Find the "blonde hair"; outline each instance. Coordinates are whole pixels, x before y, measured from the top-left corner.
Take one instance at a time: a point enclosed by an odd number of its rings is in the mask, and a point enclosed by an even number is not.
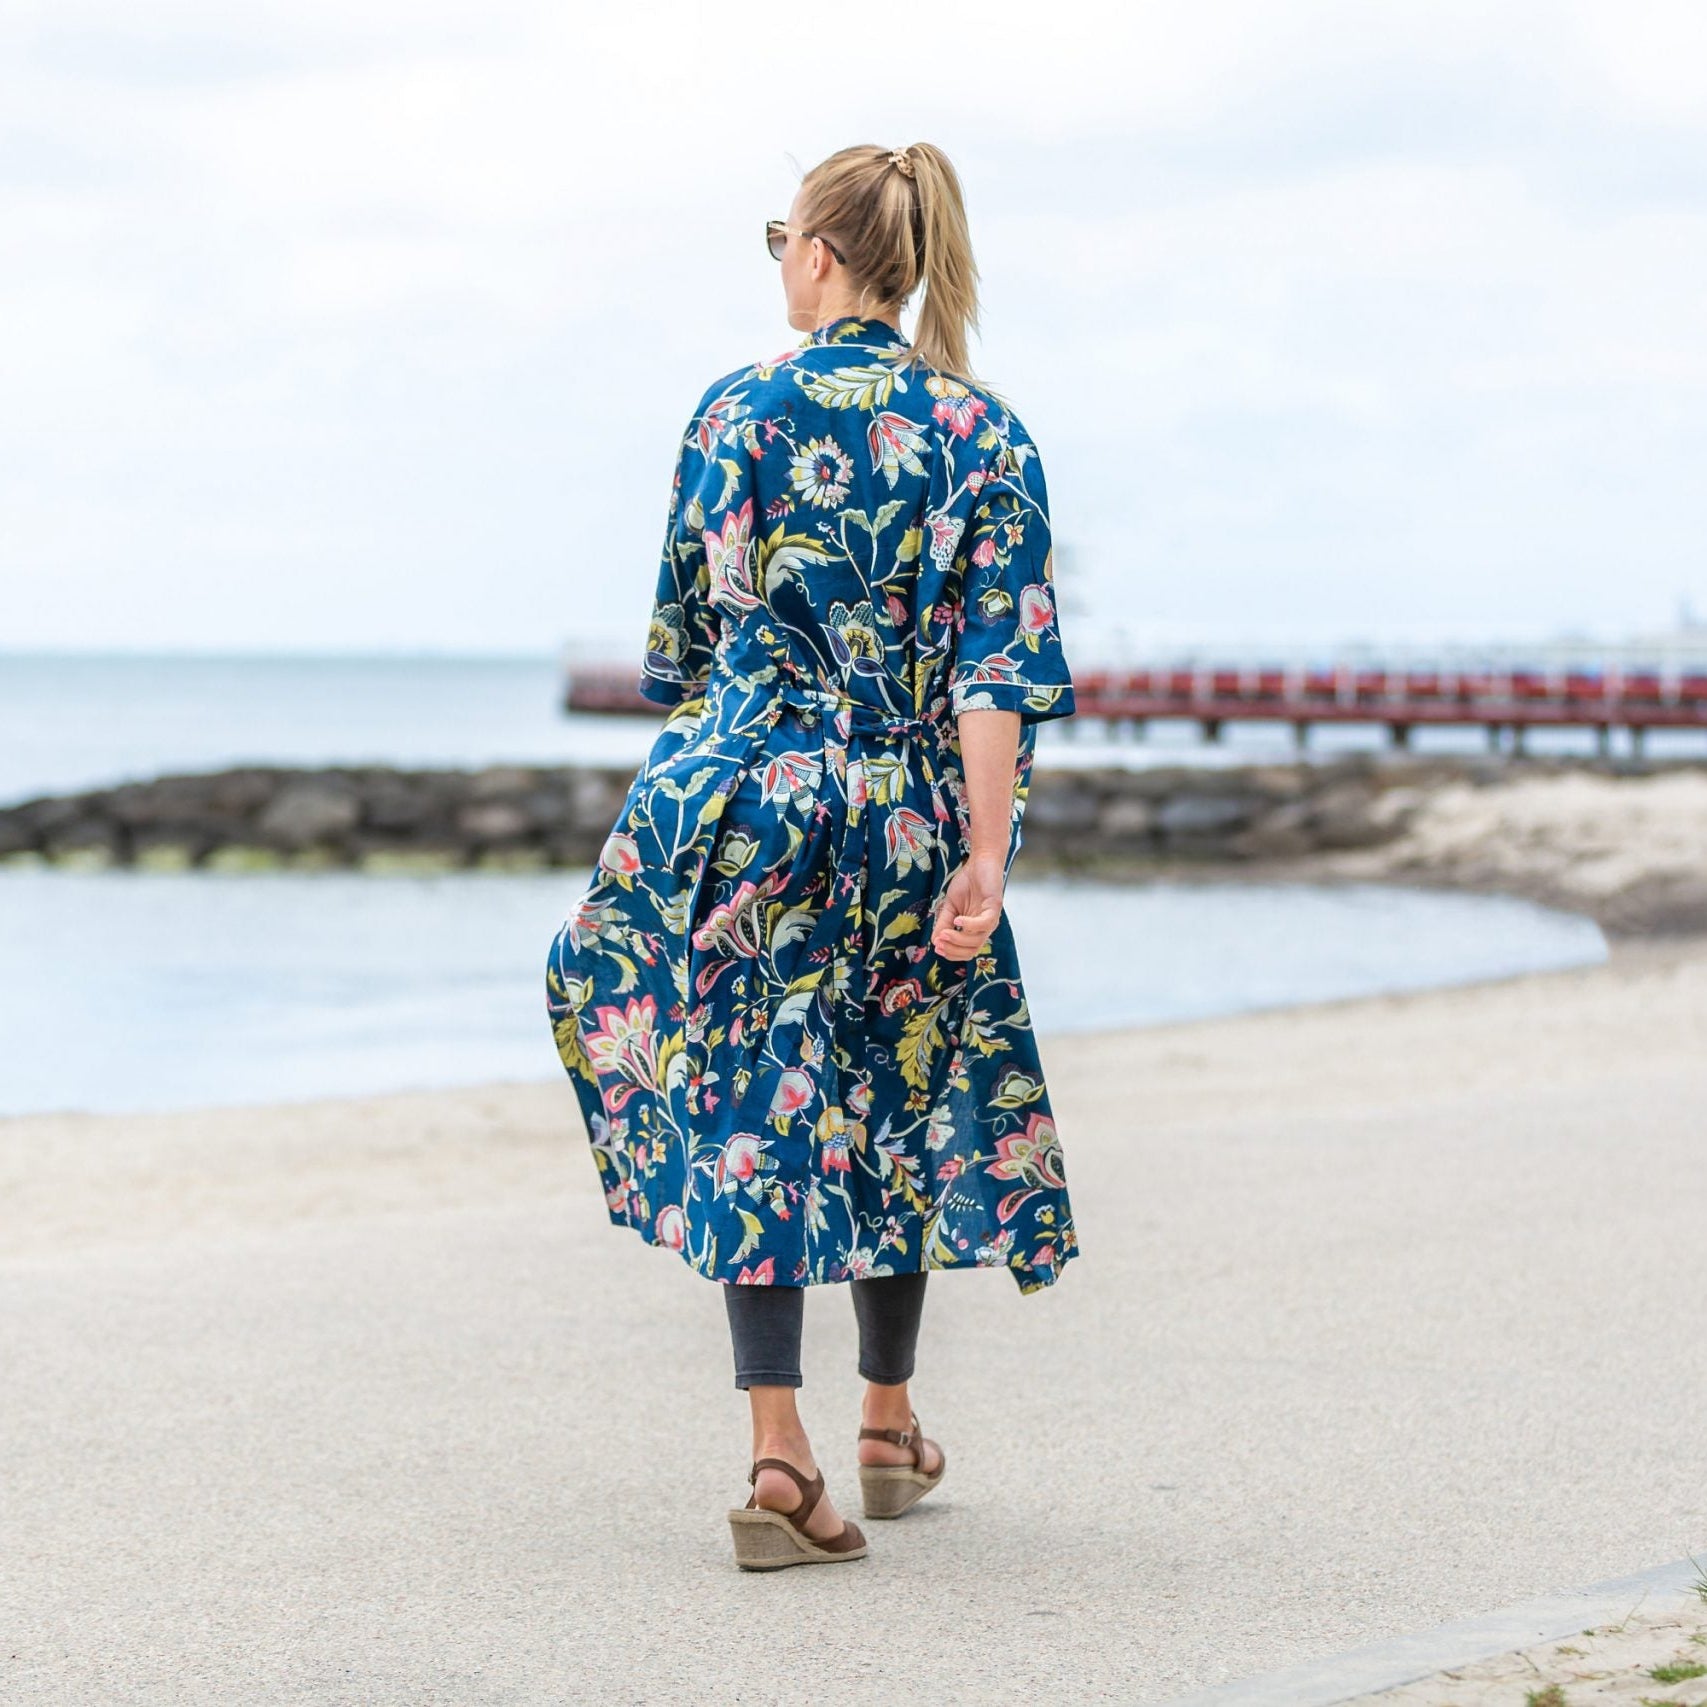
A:
[[[930,143],[915,143],[893,150],[876,145],[854,145],[834,153],[805,174],[801,184],[804,224],[836,241],[859,293],[863,312],[868,295],[876,306],[903,306],[922,283],[925,293],[911,343],[923,360],[944,373],[976,383],[969,364],[967,336],[978,328],[977,275],[959,178],[945,153]]]

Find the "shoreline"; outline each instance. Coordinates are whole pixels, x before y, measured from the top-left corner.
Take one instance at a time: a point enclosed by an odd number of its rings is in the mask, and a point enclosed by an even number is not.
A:
[[[1663,942],[1707,945],[1707,906],[1698,906],[1692,893],[1683,894],[1676,905],[1666,904],[1664,897],[1621,898],[1598,904],[1557,885],[1534,878],[1366,864],[1327,856],[1269,860],[1240,865],[1194,861],[1137,861],[1119,856],[1032,863],[1024,873],[1025,878],[1078,877],[1101,881],[1140,883],[1150,882],[1207,887],[1297,884],[1330,889],[1370,885],[1429,894],[1466,895],[1522,901],[1594,923],[1611,946]]]
[[[1420,890],[1506,896],[1590,919],[1612,940],[1707,938],[1707,768],[1684,762],[1655,771],[1566,760],[1444,768],[1419,760],[1415,768],[1401,768],[1334,785],[1316,823],[1285,823],[1278,834],[1245,832],[1217,857],[1161,858],[1099,848],[1069,853],[1051,849],[1053,867],[1126,880],[1307,882],[1327,885],[1373,882]],[[1315,846],[1285,845],[1306,838],[1313,827]]]
[[[596,1193],[584,1137],[566,1085],[549,1076],[536,1080],[493,1080],[459,1086],[128,1112],[67,1111],[0,1115],[0,1246],[5,1262],[163,1240],[232,1234],[308,1221],[450,1210]],[[1707,935],[1608,937],[1608,958],[1586,965],[1516,972],[1411,990],[1290,1002],[1207,1017],[1046,1033],[1041,1037],[1052,1078],[1066,1078],[1133,1055],[1212,1046],[1226,1056],[1224,1072],[1240,1077],[1240,1042],[1336,1023],[1385,1030],[1471,1003],[1556,999],[1580,1003],[1640,980],[1707,972]]]

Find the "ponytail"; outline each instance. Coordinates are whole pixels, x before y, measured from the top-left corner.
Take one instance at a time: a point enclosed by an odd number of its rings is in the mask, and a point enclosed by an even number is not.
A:
[[[968,355],[968,334],[978,328],[977,273],[959,177],[945,153],[931,143],[916,143],[891,151],[876,145],[858,145],[838,151],[807,173],[802,183],[808,225],[837,238],[862,304],[899,311],[922,285],[924,294],[911,344],[925,361],[943,373],[975,384]]]

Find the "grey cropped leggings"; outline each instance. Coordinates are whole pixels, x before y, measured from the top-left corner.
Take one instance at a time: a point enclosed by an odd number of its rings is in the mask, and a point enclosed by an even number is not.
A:
[[[723,1284],[733,1345],[736,1387],[767,1386],[799,1387],[803,1384],[800,1364],[805,1288],[800,1286]],[[855,1279],[849,1282],[859,1334],[858,1372],[866,1381],[894,1386],[912,1379],[927,1273],[919,1272]]]

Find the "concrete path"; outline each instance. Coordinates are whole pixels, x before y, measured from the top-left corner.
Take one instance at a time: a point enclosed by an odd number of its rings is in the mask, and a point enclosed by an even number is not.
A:
[[[1044,1045],[1087,1253],[1051,1292],[1023,1299],[1001,1273],[934,1278],[917,1399],[954,1463],[940,1497],[873,1535],[868,1561],[754,1578],[732,1568],[722,1510],[744,1499],[744,1431],[716,1288],[606,1222],[565,1083],[174,1117],[0,1122],[0,1375],[0,1698],[19,1707],[172,1703],[919,1702],[1083,1700],[1153,1703],[1707,1551],[1707,1341],[1700,1306],[1707,1207],[1707,955],[1675,946],[1627,954],[1588,972]],[[846,1293],[829,1287],[809,1298],[808,1408],[835,1494],[851,1497],[856,1394]]]

